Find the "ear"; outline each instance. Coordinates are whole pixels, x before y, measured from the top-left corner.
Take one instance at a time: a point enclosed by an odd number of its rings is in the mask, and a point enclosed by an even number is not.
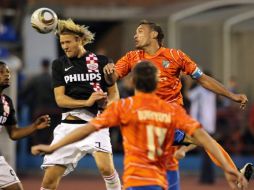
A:
[[[76,40],[78,43],[82,43],[82,38],[78,36],[76,36]]]
[[[157,39],[158,33],[159,32],[153,31],[151,33],[153,39]]]

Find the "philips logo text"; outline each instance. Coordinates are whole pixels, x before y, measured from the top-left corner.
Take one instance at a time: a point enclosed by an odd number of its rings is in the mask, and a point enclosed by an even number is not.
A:
[[[99,73],[89,73],[85,74],[76,74],[68,75],[64,76],[65,82],[66,84],[70,82],[86,81],[93,82],[94,80],[99,81],[101,80],[101,74]]]

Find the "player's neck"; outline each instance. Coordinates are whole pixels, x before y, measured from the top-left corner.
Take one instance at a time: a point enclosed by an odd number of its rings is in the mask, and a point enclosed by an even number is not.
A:
[[[82,47],[79,52],[77,57],[79,58],[83,56],[84,56],[87,51]]]
[[[153,44],[144,48],[145,53],[150,54],[148,55],[152,55],[156,54],[156,53],[160,48],[161,47],[157,44]]]
[[[155,91],[151,92],[144,92],[137,89],[134,90],[135,95],[140,94],[155,94]]]

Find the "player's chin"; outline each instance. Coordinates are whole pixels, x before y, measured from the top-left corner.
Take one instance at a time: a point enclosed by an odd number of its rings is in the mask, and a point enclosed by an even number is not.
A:
[[[66,56],[69,58],[75,57],[74,56],[72,52],[71,52],[65,52]]]

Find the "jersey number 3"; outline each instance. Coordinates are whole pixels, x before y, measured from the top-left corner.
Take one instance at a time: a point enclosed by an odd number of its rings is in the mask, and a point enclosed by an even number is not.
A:
[[[151,160],[155,160],[155,156],[161,156],[163,152],[162,147],[162,146],[164,142],[167,131],[167,129],[165,128],[157,127],[152,125],[148,125],[147,127],[146,125],[147,134],[148,152],[148,158]]]

